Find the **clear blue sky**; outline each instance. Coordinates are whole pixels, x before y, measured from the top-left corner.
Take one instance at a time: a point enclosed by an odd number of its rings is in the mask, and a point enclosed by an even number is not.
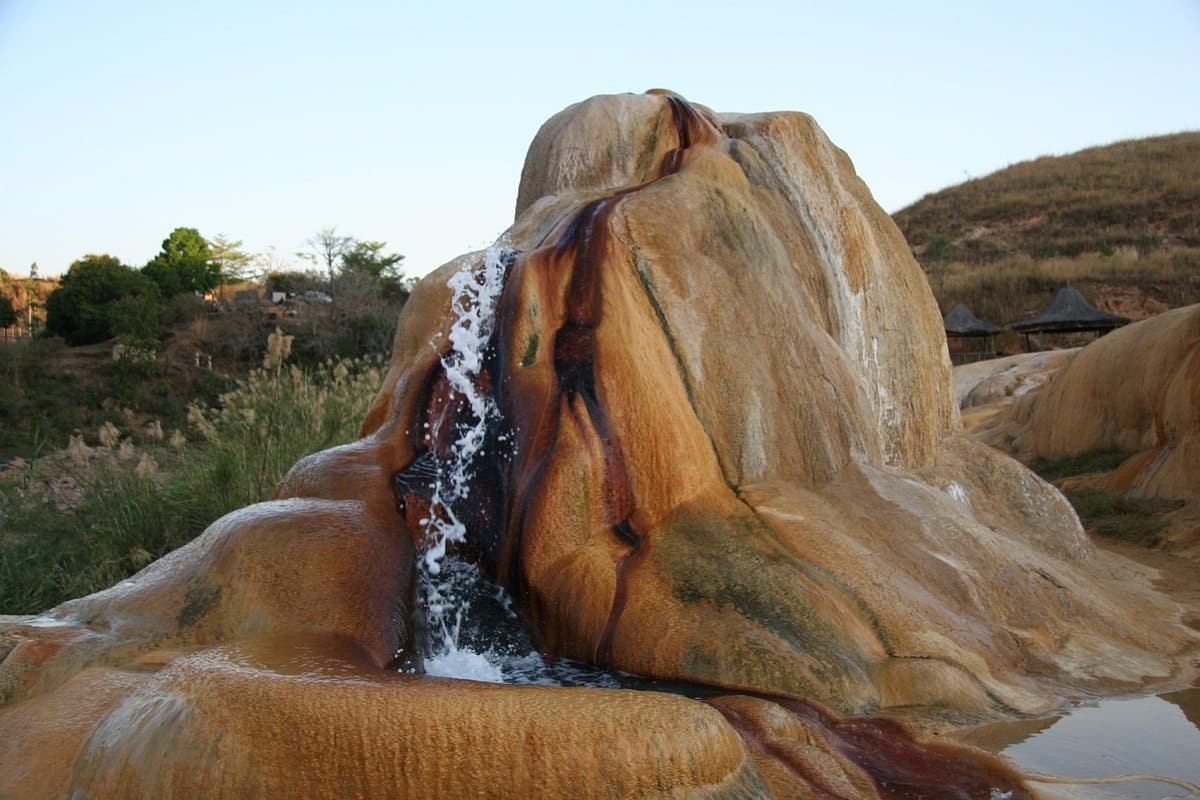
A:
[[[1126,138],[1200,128],[1200,0],[1144,0],[1140,2],[868,3],[740,2],[380,3],[126,2],[119,0],[0,0],[0,265],[22,275],[35,259],[44,273],[58,273],[86,252],[108,252],[137,267],[150,258],[171,229],[182,225],[244,241],[246,249],[291,255],[321,226],[336,225],[341,233],[380,241],[405,255],[408,274],[422,274],[461,252],[484,246],[510,224],[523,154],[541,122],[565,106],[594,94],[666,87],[720,111],[801,110],[813,114],[835,143],[845,149],[882,206],[892,212],[931,191],[1021,160]]]

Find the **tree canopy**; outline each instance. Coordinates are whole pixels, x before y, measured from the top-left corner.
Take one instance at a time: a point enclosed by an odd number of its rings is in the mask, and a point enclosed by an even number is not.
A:
[[[105,341],[114,335],[113,321],[114,311],[126,306],[115,306],[116,301],[126,298],[143,306],[145,315],[161,314],[161,298],[156,284],[146,274],[124,265],[114,256],[89,254],[74,262],[62,278],[60,286],[46,298],[46,329],[50,334],[62,336],[71,346]]]
[[[399,280],[402,275],[396,267],[404,259],[403,255],[383,252],[387,242],[381,241],[360,240],[352,236],[338,235],[336,226],[326,226],[306,241],[307,249],[297,254],[314,264],[324,268],[331,282],[336,275],[351,272],[362,274],[376,280]]]
[[[18,318],[11,299],[4,295],[0,295],[0,328],[7,328],[17,324]]]
[[[318,312],[329,329],[325,352],[357,353],[385,349],[390,342],[397,314],[409,294],[400,266],[405,256],[387,251],[387,243],[339,235],[335,227],[325,227],[307,241],[308,251],[299,254],[321,271],[296,272],[272,250],[255,257],[242,250],[242,242],[219,235],[208,241],[195,228],[176,227],[161,244],[161,250],[140,270],[128,267],[111,255],[87,255],[73,263],[57,289],[46,300],[46,333],[63,337],[71,345],[91,344],[115,337],[149,346],[166,331],[163,324],[187,317],[186,303],[200,303],[193,295],[260,270],[270,291],[307,293],[316,289],[328,295],[315,299],[328,305]],[[6,319],[0,307],[0,325]]]
[[[222,234],[218,234],[208,241],[212,261],[217,264],[221,277],[222,282],[234,282],[246,279],[254,269],[255,263],[255,257],[242,250],[243,244],[241,240],[230,240]]]
[[[163,298],[170,298],[183,293],[210,290],[222,282],[221,265],[214,256],[211,246],[195,228],[180,227],[175,229],[162,243],[162,250],[143,268],[143,273],[155,282]]]
[[[351,248],[342,255],[342,271],[363,274],[376,281],[398,281],[403,276],[398,266],[405,256],[392,253],[385,253],[386,242],[376,241],[356,240]]]

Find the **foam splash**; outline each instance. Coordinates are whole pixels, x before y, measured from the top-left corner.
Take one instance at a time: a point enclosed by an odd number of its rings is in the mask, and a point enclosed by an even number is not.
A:
[[[431,507],[440,509],[441,514],[432,514],[424,520],[426,547],[422,556],[426,569],[433,575],[439,575],[447,544],[465,541],[466,528],[451,509],[454,503],[468,498],[473,461],[484,443],[489,422],[499,415],[493,398],[478,391],[475,384],[482,370],[486,348],[494,327],[496,305],[503,286],[505,271],[503,250],[495,245],[486,251],[482,269],[477,272],[466,267],[454,274],[446,284],[452,291],[451,310],[457,317],[448,334],[452,348],[440,359],[444,372],[453,389],[452,397],[465,398],[475,420],[474,424],[460,430],[450,447],[446,466],[439,465],[432,486]]]
[[[467,606],[464,601],[478,568],[447,556],[447,545],[464,542],[467,529],[452,508],[469,498],[474,461],[484,444],[489,423],[499,416],[494,400],[476,388],[494,326],[496,308],[505,277],[505,255],[499,244],[487,249],[481,270],[464,268],[450,278],[447,285],[453,292],[450,307],[456,318],[448,334],[451,347],[440,361],[454,397],[464,398],[474,421],[457,429],[446,459],[439,459],[431,482],[430,515],[421,521],[424,542],[418,563],[418,600],[425,612],[428,635],[425,657],[427,673],[445,675],[447,670],[478,679],[499,680],[499,668],[484,669],[487,660],[482,654],[465,650],[460,643]]]
[[[528,685],[618,687],[633,677],[566,660],[547,660],[536,650],[519,615],[512,608],[511,598],[474,564],[462,560],[448,546],[466,541],[467,527],[453,510],[468,500],[476,460],[488,439],[489,429],[501,416],[493,398],[477,389],[495,324],[495,313],[504,282],[507,256],[499,244],[487,250],[481,269],[464,268],[452,276],[446,284],[453,292],[450,306],[455,318],[448,335],[451,346],[440,361],[454,398],[463,399],[470,413],[460,416],[445,458],[434,460],[429,516],[421,521],[424,542],[417,561],[418,602],[425,616],[425,633],[422,649],[425,674],[477,681]]]
[[[963,486],[955,482],[951,482],[943,489],[949,496],[971,510],[972,506],[969,496]]]
[[[429,675],[472,680],[483,682],[500,683],[504,682],[504,671],[484,654],[474,652],[468,649],[457,649],[425,660],[425,673]]]
[[[488,429],[501,420],[495,400],[477,388],[496,321],[496,309],[504,283],[506,253],[499,245],[489,248],[478,271],[465,266],[445,283],[453,292],[449,305],[456,318],[449,331],[450,348],[442,358],[442,367],[454,398],[461,398],[470,413],[458,415],[446,457],[433,460],[429,516],[421,520],[423,544],[416,564],[418,600],[425,617],[424,658],[425,674],[467,680],[543,686],[621,686],[618,674],[570,661],[548,661],[537,651],[509,596],[475,565],[461,559],[448,547],[467,540],[467,527],[453,510],[469,502],[475,462],[488,440]],[[443,419],[429,425],[447,425]]]

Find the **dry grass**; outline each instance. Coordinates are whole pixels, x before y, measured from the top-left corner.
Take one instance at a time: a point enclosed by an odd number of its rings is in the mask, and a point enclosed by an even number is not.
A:
[[[1200,131],[1093,147],[1070,155],[1034,159],[929,195],[893,216],[922,261],[957,260],[983,263],[1022,253],[1035,258],[1074,256],[1093,251],[1133,247],[1144,253],[1161,246],[1200,247]]]
[[[932,194],[893,215],[925,270],[943,312],[962,300],[983,319],[1003,325],[1038,312],[1067,281],[1077,285],[1095,303],[1113,289],[1139,291],[1148,304],[1161,308],[1200,302],[1200,131],[1112,144],[1058,157],[1041,157]]]
[[[999,324],[1006,324],[1037,313],[1048,303],[1056,290],[1069,282],[1077,286],[1095,304],[1103,289],[1125,286],[1135,287],[1151,299],[1170,308],[1200,302],[1200,247],[1154,251],[1146,255],[1124,252],[1107,255],[1092,253],[1079,256],[1036,259],[1024,254],[1006,257],[987,264],[979,264],[956,261],[927,265],[925,269],[935,296],[944,313],[959,301],[966,303],[980,318]]]

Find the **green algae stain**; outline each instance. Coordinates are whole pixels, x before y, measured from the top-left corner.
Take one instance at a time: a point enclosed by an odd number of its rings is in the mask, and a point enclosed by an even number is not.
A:
[[[537,356],[539,345],[539,336],[535,331],[530,337],[527,342],[526,347],[519,362],[520,367],[525,368],[533,364]]]
[[[221,594],[221,588],[214,586],[198,586],[189,590],[184,599],[184,604],[179,613],[177,619],[180,627],[187,628],[196,624],[216,606]]]
[[[823,587],[798,559],[780,545],[765,524],[749,513],[723,517],[701,508],[677,508],[651,537],[657,570],[667,579],[674,597],[685,605],[708,605],[720,611],[732,610],[746,620],[744,624],[735,624],[721,633],[723,644],[714,648],[700,641],[692,642],[685,654],[686,669],[712,678],[792,691],[865,678],[860,654],[848,651],[830,622],[814,611],[810,598]],[[804,664],[804,670],[796,671],[796,658]],[[736,676],[723,675],[732,669]]]

